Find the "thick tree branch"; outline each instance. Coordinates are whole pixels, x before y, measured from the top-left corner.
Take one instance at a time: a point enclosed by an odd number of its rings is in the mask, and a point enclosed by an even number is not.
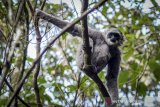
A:
[[[40,44],[41,46],[41,40],[42,38],[40,34],[39,27],[38,22],[39,24],[39,18],[38,18],[36,13],[35,16],[34,15],[35,8],[34,10],[29,0],[27,0],[28,5],[31,12],[32,13],[32,17],[34,17],[34,23],[35,22],[34,24],[36,33],[36,38],[37,42],[36,47],[36,56],[38,57],[40,54],[41,49]],[[40,96],[40,92],[38,91],[40,91],[38,86],[37,81],[40,69],[40,63],[41,57],[40,59],[37,63],[36,68],[34,74],[33,80],[33,84],[35,92],[36,102],[37,100],[37,105],[38,107],[42,107],[42,104]],[[41,6],[41,9],[42,11],[46,2],[46,0],[44,0]],[[35,6],[36,8],[36,3]]]
[[[87,15],[82,19],[81,24],[82,22],[82,35],[83,43],[84,57],[84,70],[86,66],[91,65],[91,48],[89,43],[88,28],[87,19]],[[81,11],[82,15],[84,11],[85,12],[87,10],[88,6],[88,0],[82,0],[82,7]]]
[[[27,0],[27,3],[31,12],[33,18],[34,14],[34,10],[29,0]]]
[[[104,98],[109,97],[110,97],[108,92],[105,87],[103,83],[98,76],[94,71],[95,70],[94,68],[96,67],[92,66],[91,61],[91,47],[89,43],[88,29],[87,20],[87,14],[82,20],[82,36],[83,42],[84,58],[84,68],[83,66],[84,71],[87,75],[88,76],[96,83],[100,91]],[[88,6],[88,0],[82,0],[82,13],[87,10]]]
[[[35,92],[35,93],[37,104],[38,107],[42,107],[43,106],[41,101],[40,92],[37,82],[38,77],[40,69],[40,67],[41,57],[40,59],[37,63],[36,68],[34,73],[33,84]],[[36,47],[36,56],[38,57],[40,55],[41,47],[41,39],[42,39],[39,29],[39,23],[38,25],[39,21],[39,17],[38,19],[36,14],[34,20],[35,23],[34,23],[36,34],[36,38],[37,42]],[[46,0],[44,0],[44,1],[42,4],[41,9],[42,11],[46,2]]]
[[[63,34],[69,29],[82,19],[84,17],[88,14],[92,12],[93,11],[98,8],[106,2],[106,0],[103,0],[101,1],[94,6],[94,7],[89,10],[84,12],[83,15],[76,19],[70,24],[65,27],[57,36],[56,38],[52,38],[48,45],[44,49],[38,57],[36,58],[31,67],[26,73],[18,85],[17,88],[11,97],[8,104],[9,107],[11,103],[17,94],[18,94],[22,87],[25,82],[26,79],[28,78],[32,71],[35,67],[35,66],[38,62],[40,59],[49,48],[54,44],[56,40],[60,38],[62,34]],[[38,17],[43,19],[43,18],[48,16],[49,15],[39,10],[36,10]],[[48,17],[51,18],[51,16]]]

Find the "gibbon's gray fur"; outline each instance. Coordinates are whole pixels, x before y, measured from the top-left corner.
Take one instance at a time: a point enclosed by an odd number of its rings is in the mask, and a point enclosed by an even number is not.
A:
[[[107,87],[112,100],[113,101],[117,101],[118,99],[118,85],[117,81],[119,70],[120,62],[121,58],[121,54],[119,49],[118,48],[122,43],[124,39],[122,34],[121,31],[116,28],[110,28],[102,32],[89,28],[88,27],[88,32],[90,43],[91,48],[92,46],[91,54],[92,52],[91,61],[92,65],[95,67],[95,71],[93,72],[99,73],[102,69],[108,65],[108,69],[106,78],[107,82]],[[79,50],[78,49],[76,61],[78,66],[81,70],[83,70],[84,60],[84,54],[82,46],[81,47]],[[77,36],[81,37],[81,26],[79,25],[75,25],[69,29],[68,32],[74,36]],[[64,28],[65,26],[69,24],[69,22],[62,20],[53,16],[54,20],[51,21],[53,24],[60,28]]]

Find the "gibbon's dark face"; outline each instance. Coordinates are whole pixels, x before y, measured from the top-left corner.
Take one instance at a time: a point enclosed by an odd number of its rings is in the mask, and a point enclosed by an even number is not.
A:
[[[123,34],[122,34],[120,30],[119,32],[119,30],[115,28],[110,28],[112,29],[107,30],[105,34],[105,39],[108,45],[111,46],[119,46],[123,43],[124,39]]]

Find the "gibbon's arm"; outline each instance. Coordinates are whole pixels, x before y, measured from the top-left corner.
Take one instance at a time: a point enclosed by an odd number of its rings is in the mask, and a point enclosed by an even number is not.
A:
[[[63,20],[52,15],[52,16],[49,14],[43,12],[46,16],[43,17],[43,19],[48,21],[58,27],[62,29],[69,24],[71,23],[68,22]],[[67,32],[68,32],[74,36],[78,36],[81,37],[81,31],[82,29],[80,25],[74,25],[74,26],[70,28]],[[95,40],[101,36],[102,36],[102,32],[94,30],[94,29],[89,28],[88,31],[89,37],[93,39],[94,40]]]
[[[118,96],[118,77],[120,64],[121,56],[120,58],[120,53],[116,54],[113,58],[112,57],[108,64],[108,70],[106,78],[107,82],[107,87],[111,97],[113,103],[118,101],[119,97]]]

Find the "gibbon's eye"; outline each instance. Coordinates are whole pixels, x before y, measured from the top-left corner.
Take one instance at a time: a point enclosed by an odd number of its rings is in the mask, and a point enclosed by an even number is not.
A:
[[[119,40],[120,38],[120,37],[119,33],[110,33],[109,36],[109,38],[115,38],[113,39]]]
[[[114,37],[114,36],[111,32],[108,36],[108,38],[110,38]]]

